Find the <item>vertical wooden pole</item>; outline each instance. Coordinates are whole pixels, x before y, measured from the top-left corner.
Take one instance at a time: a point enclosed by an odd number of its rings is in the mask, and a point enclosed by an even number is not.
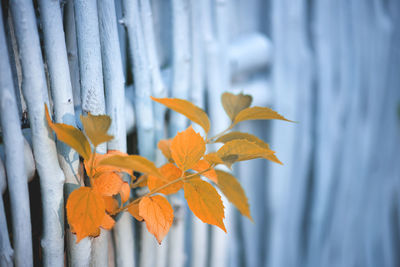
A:
[[[43,234],[41,243],[43,250],[43,254],[44,266],[59,266],[63,265],[64,259],[64,215],[63,186],[65,178],[58,161],[56,147],[53,136],[45,120],[44,103],[49,103],[48,96],[48,92],[41,51],[34,8],[32,2],[24,0],[19,0],[10,2],[13,23],[18,46],[22,69],[23,81],[23,93],[27,104],[32,134],[33,150],[35,158],[37,170],[41,180],[41,189],[43,205]],[[27,255],[23,255],[24,259],[28,259]]]
[[[24,158],[20,156],[24,154],[24,139],[22,134],[19,115],[16,100],[10,64],[9,65],[7,46],[1,8],[0,9],[0,56],[2,59],[0,62],[0,117],[5,153],[5,160],[6,170],[0,159],[0,176],[1,182],[0,195],[0,210],[2,214],[1,239],[1,265],[12,266],[12,250],[9,242],[2,195],[7,185],[6,178],[7,171],[8,186],[10,197],[11,210],[14,253],[14,264],[21,266],[32,266],[33,264],[30,209],[29,204],[29,193],[27,183],[27,176],[24,167]]]
[[[135,100],[135,110],[137,126],[139,154],[150,160],[155,160],[155,140],[154,121],[153,104],[150,98],[151,92],[151,85],[150,70],[148,67],[148,61],[145,41],[143,31],[143,27],[139,10],[139,4],[138,0],[124,0],[123,5],[124,17],[123,21],[127,29],[129,44],[129,53],[133,63],[132,68],[132,72],[134,76]],[[141,229],[141,245],[139,259],[139,266],[144,267],[151,267],[155,266],[156,259],[152,254],[156,248],[156,243],[153,236],[148,233],[143,223]]]
[[[106,106],[107,114],[111,117],[112,123],[109,132],[115,138],[108,143],[108,150],[118,150],[124,152],[127,150],[126,144],[125,109],[125,82],[118,35],[117,21],[114,1],[104,0],[99,0],[98,3],[101,45],[103,69],[106,97]],[[117,266],[134,266],[135,262],[135,255],[134,251],[135,245],[132,216],[127,213],[123,213],[117,222],[113,229],[115,245],[115,257]]]
[[[84,114],[89,112],[95,115],[101,114],[105,114],[105,102],[103,81],[102,64],[99,32],[97,0],[75,0],[74,4],[76,31],[78,48],[81,92],[82,112]],[[100,266],[108,261],[108,252],[109,232],[102,229],[100,236],[92,241],[91,266]],[[106,153],[106,144],[97,147],[97,152],[102,153]]]
[[[62,16],[60,5],[57,1],[52,1],[40,0],[39,5],[44,38],[45,54],[47,63],[50,81],[50,87],[54,106],[55,116],[56,123],[64,123],[69,125],[76,126],[73,96],[68,61],[65,39],[63,32]],[[72,189],[82,184],[82,173],[79,173],[79,154],[62,142],[57,142],[58,158],[62,169],[66,178],[65,193],[66,199]],[[88,265],[90,258],[90,249],[91,245],[89,239],[85,239],[76,245],[76,236],[71,233],[68,226],[66,234],[68,241],[68,260],[70,265]]]

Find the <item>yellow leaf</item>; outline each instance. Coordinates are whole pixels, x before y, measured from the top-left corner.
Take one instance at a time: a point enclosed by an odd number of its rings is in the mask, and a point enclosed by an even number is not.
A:
[[[67,211],[67,218],[71,228],[76,233],[77,237],[77,242],[84,238],[88,236],[97,236],[99,233],[99,227],[102,223],[105,212],[105,207],[103,199],[100,194],[88,187],[81,187],[73,191],[68,198],[66,207]]]
[[[115,222],[113,218],[107,214],[105,214],[102,221],[101,226],[103,228],[107,230],[111,230],[112,228],[115,224]]]
[[[192,168],[200,159],[204,154],[206,147],[205,142],[201,135],[195,132],[191,126],[184,131],[177,134],[173,139],[171,143],[171,154],[174,161],[179,168],[184,171]]]
[[[141,156],[137,155],[131,155],[127,156],[119,155],[110,155],[110,156],[99,161],[99,165],[106,165],[124,169],[136,171],[141,173],[155,176],[162,177],[154,163]]]
[[[167,184],[181,177],[182,175],[182,171],[173,164],[172,163],[168,163],[159,168],[160,172],[164,178],[162,179],[158,177],[150,175],[149,174],[147,184],[150,191],[151,191]],[[167,187],[157,192],[167,195],[170,194],[173,194],[177,192],[181,189],[183,185],[182,181],[169,185],[168,187]]]
[[[162,239],[166,236],[173,222],[174,215],[173,214],[173,210],[167,199],[165,197],[158,195],[150,197],[143,197],[139,204],[139,215],[145,220],[148,231],[154,235],[159,243],[161,244]]]
[[[91,151],[90,145],[84,134],[78,129],[70,125],[65,124],[61,123],[53,123],[51,120],[46,103],[45,106],[45,113],[47,122],[50,127],[56,134],[58,139],[66,144],[72,148],[78,153],[86,160],[90,159]]]
[[[273,110],[269,108],[265,107],[252,107],[244,109],[237,114],[234,120],[234,125],[238,123],[239,122],[247,120],[265,120],[276,119],[291,122],[293,122],[285,118]]]
[[[203,157],[204,159],[205,160],[211,164],[222,164],[224,163],[221,159],[216,152],[212,152],[208,154],[207,154]]]
[[[92,184],[93,190],[94,190],[103,196],[110,196],[115,195],[119,193],[124,182],[120,176],[116,173],[112,172],[107,172],[109,173],[103,173],[97,177],[93,179],[93,186]]]
[[[103,173],[114,172],[124,172],[132,176],[132,171],[129,169],[119,168],[114,166],[100,165],[99,162],[113,155],[129,156],[128,155],[128,154],[121,152],[117,150],[111,150],[104,154],[100,154],[96,153],[91,156],[89,160],[85,160],[84,163],[86,171],[89,177],[90,175],[91,177],[90,170],[92,166],[93,157],[95,157],[94,163],[93,166],[93,175],[97,176]]]
[[[194,170],[198,172],[201,172],[206,170],[210,168],[211,166],[211,164],[207,161],[203,159],[204,160],[200,160],[191,168]],[[202,175],[206,177],[215,183],[218,183],[218,178],[214,168],[211,168],[211,169],[201,174]]]
[[[255,143],[259,146],[268,150],[270,149],[269,145],[262,140],[255,136],[251,134],[239,132],[230,132],[218,138],[215,142],[227,143],[228,142],[233,140],[244,139],[250,142],[254,142]],[[270,160],[279,164],[283,164],[282,163],[274,154],[270,154],[272,155],[266,156],[266,159]]]
[[[231,165],[235,162],[259,158],[264,158],[266,159],[275,153],[274,151],[267,149],[261,147],[254,142],[250,142],[244,139],[239,139],[237,140],[233,140],[226,143],[217,151],[218,156],[223,160],[225,164]]]
[[[171,143],[171,139],[167,139],[165,140],[160,140],[158,143],[158,147],[169,162],[173,162],[173,159],[172,159],[170,147]]]
[[[196,106],[190,102],[186,100],[175,98],[157,98],[151,97],[151,99],[166,106],[167,107],[185,116],[192,121],[198,124],[203,128],[206,133],[208,133],[210,126],[209,118],[208,117],[206,113],[200,108]]]
[[[271,154],[271,155],[268,156],[267,154],[265,157],[265,159],[267,159],[273,162],[283,165],[283,163],[277,158],[275,154]]]
[[[241,214],[247,217],[253,221],[253,220],[250,214],[250,210],[248,200],[243,189],[238,181],[235,177],[228,173],[220,170],[216,170],[218,177],[218,186],[222,192],[232,204],[234,204],[237,209],[241,212]]]
[[[247,141],[254,142],[261,147],[268,149],[270,149],[269,145],[262,140],[255,136],[251,134],[234,131],[235,132],[230,132],[224,135],[219,137],[215,142],[222,143],[226,143],[233,140],[242,139],[246,139]]]
[[[139,204],[137,203],[133,203],[129,205],[128,212],[136,219],[139,221],[143,221],[143,219],[139,214]]]
[[[120,191],[119,191],[121,198],[122,203],[125,203],[129,198],[131,189],[128,183],[126,182],[124,182],[121,187]]]
[[[224,217],[224,207],[220,196],[214,187],[210,184],[204,181],[199,178],[192,178],[185,181],[184,186],[184,195],[189,207],[194,214],[201,220],[205,223],[215,225],[219,227],[226,232],[226,229],[223,221]]]
[[[227,92],[226,92],[222,94],[221,98],[222,104],[224,108],[225,111],[233,122],[235,118],[238,113],[242,110],[249,107],[250,106],[252,101],[252,97],[249,95],[245,95],[241,93],[237,95]]]
[[[89,113],[88,114],[87,116],[80,116],[82,123],[84,129],[86,134],[94,146],[97,146],[102,143],[109,141],[113,139],[113,136],[107,134],[107,132],[111,124],[111,119],[109,116],[105,115],[93,115]]]

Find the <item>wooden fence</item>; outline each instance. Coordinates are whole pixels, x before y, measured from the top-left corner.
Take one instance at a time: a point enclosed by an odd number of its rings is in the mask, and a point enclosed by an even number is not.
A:
[[[0,266],[83,266],[196,267],[253,266],[283,267],[355,266],[400,266],[400,209],[399,202],[400,154],[400,2],[396,0],[151,0],[2,0],[0,14],[0,191]],[[166,113],[166,109],[152,103],[149,96],[185,98],[206,109],[218,131],[228,123],[218,103],[223,91],[251,93],[257,106],[270,106],[297,123],[290,125],[279,122],[247,122],[239,127],[268,141],[285,165],[281,166],[259,160],[240,164],[235,171],[248,195],[255,224],[242,217],[226,203],[228,235],[193,218],[180,194],[169,198],[175,209],[175,221],[168,236],[161,246],[143,227],[128,215],[121,215],[113,231],[103,231],[99,237],[75,243],[76,239],[64,224],[64,199],[80,178],[78,154],[54,138],[44,120],[43,102],[50,104],[54,120],[80,127],[79,115],[83,113],[108,114],[113,120],[110,132],[116,138],[98,150],[103,153],[113,149],[140,154],[161,164],[163,159],[156,152],[157,141],[185,128],[189,122],[177,113]]]

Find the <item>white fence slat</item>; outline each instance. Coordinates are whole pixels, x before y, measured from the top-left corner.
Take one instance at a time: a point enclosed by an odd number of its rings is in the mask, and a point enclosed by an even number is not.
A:
[[[125,106],[125,81],[119,41],[117,21],[115,6],[114,1],[108,1],[98,0],[98,6],[99,24],[101,48],[105,93],[106,113],[110,116],[112,120],[109,132],[115,138],[107,143],[108,150],[118,150],[122,152],[127,152],[126,135]],[[135,265],[135,246],[133,222],[133,218],[127,213],[123,213],[116,223],[113,229],[113,233],[115,249],[115,265],[122,266],[131,267]],[[130,177],[126,176],[128,182],[130,183]]]
[[[11,6],[11,10],[15,33],[17,41],[21,63],[23,80],[23,92],[27,105],[32,133],[33,149],[37,168],[41,181],[41,188],[43,208],[43,232],[41,244],[43,251],[44,266],[59,266],[63,264],[64,260],[64,231],[63,227],[64,223],[63,208],[63,185],[65,178],[58,162],[56,148],[53,136],[44,119],[44,103],[49,103],[47,86],[39,40],[35,14],[33,5],[30,1],[12,1]]]
[[[0,197],[1,227],[1,244],[0,261],[1,265],[12,266],[12,260],[16,264],[22,266],[33,266],[32,253],[32,240],[28,185],[27,187],[28,178],[24,166],[24,157],[20,157],[24,152],[24,138],[22,134],[19,116],[10,64],[8,58],[8,54],[5,31],[3,21],[2,11],[0,9],[0,56],[2,59],[0,63],[0,118],[5,154],[5,168],[0,158],[0,172],[1,180]],[[11,214],[13,222],[12,229],[13,236],[14,256],[9,240],[3,202],[3,193],[7,187],[6,174],[7,178],[10,197]]]
[[[39,6],[44,37],[44,48],[49,76],[51,93],[54,106],[55,121],[58,123],[63,123],[76,126],[76,122],[74,107],[73,95],[68,62],[65,38],[63,32],[62,18],[60,5],[57,1],[50,2],[46,1],[39,1]],[[82,173],[79,173],[79,157],[78,153],[62,142],[57,142],[58,158],[66,179],[66,183],[77,185],[79,180],[82,184]],[[90,240],[86,239],[77,244],[75,236],[71,234],[68,228],[67,233],[68,260],[70,264],[74,266],[79,265],[83,266],[88,264],[90,259]],[[70,193],[67,186],[66,197]]]
[[[99,31],[97,0],[74,0],[74,10],[79,62],[81,93],[82,113],[85,114],[89,112],[94,115],[105,114],[105,103],[101,53]],[[91,265],[96,266],[108,261],[108,241],[109,235],[106,231],[102,229],[99,237],[92,240]],[[97,152],[102,154],[106,153],[106,144],[102,144],[97,147]]]

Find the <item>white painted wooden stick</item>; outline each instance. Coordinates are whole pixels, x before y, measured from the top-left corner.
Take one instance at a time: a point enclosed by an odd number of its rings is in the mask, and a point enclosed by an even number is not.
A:
[[[40,46],[34,9],[33,5],[30,1],[18,0],[11,3],[11,10],[23,73],[23,92],[27,105],[32,132],[33,150],[35,158],[37,170],[41,180],[41,189],[43,205],[43,234],[41,243],[43,250],[43,254],[44,266],[59,266],[63,265],[64,259],[64,246],[63,185],[65,178],[58,161],[56,148],[52,133],[45,121],[44,103],[48,103],[48,94]],[[28,257],[25,253],[24,258]]]
[[[4,168],[3,162],[0,158],[0,265],[5,267],[9,267],[13,266],[13,250],[10,244],[9,236],[4,205],[3,198],[3,194],[7,186],[5,169]]]
[[[82,114],[81,97],[81,93],[79,71],[79,65],[78,54],[77,41],[75,20],[74,11],[74,0],[66,0],[64,11],[64,21],[65,39],[68,58],[69,70],[73,96],[73,100],[75,113],[76,123],[78,127],[82,127],[80,120],[80,115]]]
[[[192,103],[204,109],[205,107],[205,63],[204,38],[202,28],[203,30],[203,14],[202,3],[199,1],[190,1],[191,17],[191,26],[190,30],[191,36],[192,65],[191,72],[191,79],[190,84],[191,88],[190,97]],[[191,267],[205,267],[207,263],[208,239],[209,226],[198,219],[198,218],[188,210],[187,215],[188,221],[185,222],[191,224],[191,232],[185,234],[189,235],[188,239],[190,243],[190,247],[191,251],[187,253],[191,257],[187,259]],[[197,125],[193,125],[196,132],[204,133],[204,131]]]
[[[66,45],[63,30],[62,17],[60,5],[57,1],[40,0],[39,3],[44,38],[45,52],[50,81],[50,85],[54,107],[55,119],[56,123],[64,123],[69,125],[76,126],[75,117],[73,93],[71,84]],[[68,146],[62,142],[57,142],[58,158],[68,186],[64,188],[66,199],[71,192],[71,188],[69,185],[74,185],[78,186],[83,184],[82,173],[79,173],[79,154]],[[85,239],[77,244],[76,237],[72,235],[68,226],[66,232],[68,240],[68,261],[71,266],[83,266],[89,264],[91,244],[89,239]]]
[[[205,12],[210,13],[206,16],[212,21],[212,12],[210,8],[213,8],[215,12],[215,33],[211,32],[211,29],[206,28],[206,55],[206,60],[209,112],[213,128],[210,133],[212,135],[222,131],[228,127],[229,123],[221,104],[221,96],[223,92],[230,90],[230,76],[229,72],[228,47],[229,30],[228,19],[228,10],[230,1],[225,0],[221,0],[213,3]],[[216,227],[211,227],[211,245],[210,266],[215,267],[223,267],[228,265],[228,238],[227,234]],[[230,231],[230,207],[225,197],[222,197],[225,209],[225,223],[228,231]]]
[[[36,169],[35,163],[32,150],[30,145],[29,142],[25,136],[24,131],[22,131],[25,138],[24,139],[24,167],[27,179],[28,182],[32,181],[35,175]],[[0,144],[0,156],[1,160],[5,161],[5,151],[4,144]]]
[[[266,175],[266,165],[277,164],[275,163],[268,163],[263,159],[259,159],[238,163],[235,170],[236,175],[247,195],[250,207],[250,211],[254,222],[251,221],[246,217],[240,215],[236,219],[240,220],[241,231],[242,239],[240,240],[242,249],[241,253],[245,258],[238,260],[245,263],[245,266],[262,266],[263,262],[264,244],[266,240],[264,235],[261,233],[266,233],[265,221],[266,211],[265,195]],[[266,132],[268,122],[262,121],[247,121],[241,123],[237,130],[244,132],[249,132],[263,139]]]
[[[85,113],[89,112],[95,115],[101,114],[105,114],[105,103],[103,82],[102,65],[99,31],[98,17],[97,0],[74,0],[75,21],[76,29],[79,60],[79,64],[81,87],[82,112]],[[109,234],[103,228],[99,237],[92,240],[91,266],[99,266],[108,262],[108,242]],[[106,144],[101,144],[96,151],[102,154],[106,152]]]
[[[171,96],[174,97],[189,100],[190,92],[190,72],[191,68],[190,31],[190,11],[189,0],[172,0],[172,32],[173,44],[172,48],[173,52],[172,63],[172,79]],[[176,210],[179,211],[171,228],[169,234],[169,252],[170,256],[168,266],[183,266],[186,260],[185,249],[185,216],[186,211],[183,206],[184,200],[182,193],[170,197],[171,202]],[[169,133],[171,137],[176,135],[178,131],[182,131],[188,126],[188,121],[186,117],[176,112],[170,112]]]
[[[81,93],[82,109],[84,113],[90,112],[95,115],[101,114],[105,114],[105,106],[101,55],[99,31],[97,1],[95,0],[86,1],[80,0],[75,0],[74,4],[77,39],[81,82]],[[105,146],[101,149],[105,150]]]
[[[272,61],[272,44],[270,40],[264,34],[256,32],[251,32],[253,33],[244,34],[240,36],[234,40],[229,44],[228,53],[229,60],[230,66],[230,72],[232,76],[240,75],[265,69]]]
[[[190,41],[189,18],[190,11],[189,0],[172,0],[172,28],[173,38],[172,79],[171,96],[183,99],[189,99],[190,85],[191,53],[190,48]],[[187,118],[176,112],[170,112],[170,119],[169,136],[175,136],[177,132],[185,129],[188,124]]]
[[[125,89],[125,105],[124,103],[125,111],[125,126],[127,135],[133,132],[135,127],[136,122],[135,121],[135,112],[134,105],[133,103],[134,99],[130,99],[126,94],[126,93],[130,92],[133,94],[132,90],[134,90],[130,88],[126,88],[128,89]]]
[[[165,84],[162,78],[160,68],[159,61],[157,53],[155,36],[154,35],[154,24],[152,12],[150,2],[149,0],[140,0],[141,8],[141,14],[143,29],[144,40],[145,40],[148,59],[148,67],[150,71],[151,87],[151,92],[154,97],[167,97],[167,89]],[[154,105],[155,132],[156,142],[157,142],[161,139],[165,138],[165,114],[166,108],[162,105]]]
[[[133,62],[132,71],[134,75],[135,89],[135,106],[136,124],[138,129],[139,149],[139,153],[150,160],[154,158],[155,145],[154,132],[153,104],[150,98],[151,92],[150,75],[148,67],[148,62],[146,54],[145,44],[142,25],[140,18],[139,11],[138,0],[128,1],[128,0],[123,1],[124,9],[124,23],[127,29],[129,42],[129,48],[130,56]]]
[[[145,43],[146,53],[148,60],[148,68],[150,73],[151,91],[152,96],[160,98],[161,97],[167,97],[167,89],[162,79],[156,46],[156,42],[154,34],[154,24],[151,6],[149,0],[140,0],[140,11],[143,28],[143,35]],[[153,103],[154,117],[154,122],[155,142],[157,143],[160,139],[164,139],[166,134],[165,127],[165,114],[166,110],[165,106],[157,103]],[[155,266],[160,267],[167,266],[168,247],[169,239],[165,238],[161,245],[154,245],[155,262]],[[160,166],[165,163],[165,159],[160,150],[156,150],[155,159],[156,166]],[[154,238],[146,233],[146,239],[148,238],[150,243],[155,243]]]
[[[133,63],[132,72],[134,76],[135,96],[135,109],[138,138],[139,153],[150,160],[155,160],[155,136],[154,127],[153,104],[150,98],[151,92],[151,88],[150,71],[148,67],[148,60],[146,52],[142,23],[139,11],[139,5],[138,0],[124,0],[123,5],[124,17],[123,21],[127,29],[129,44],[129,53]],[[139,258],[139,267],[151,267],[155,266],[156,258],[150,254],[154,253],[156,242],[153,236],[150,235],[145,228],[144,223],[141,226],[141,246]]]
[[[25,172],[29,183],[34,178],[36,170],[35,161],[33,155],[32,149],[30,144],[29,143],[25,137],[24,140],[24,162]]]
[[[125,81],[123,71],[118,34],[117,21],[114,1],[104,0],[98,0],[98,7],[103,70],[106,96],[106,106],[107,114],[111,117],[112,121],[109,132],[115,138],[108,143],[108,150],[118,150],[123,152],[127,151],[126,140],[125,103]],[[134,242],[133,219],[131,215],[127,213],[123,213],[115,225],[113,229],[115,249],[115,255],[116,265],[130,267],[135,265]]]
[[[299,246],[303,241],[297,232],[304,223],[303,211],[307,193],[306,188],[310,173],[309,169],[311,156],[311,124],[312,103],[311,99],[313,83],[312,72],[312,52],[309,46],[306,26],[309,22],[307,16],[307,1],[299,1],[291,6],[288,13],[288,5],[291,1],[274,1],[272,12],[272,28],[274,44],[274,59],[272,77],[272,82],[274,90],[274,109],[289,119],[301,122],[294,127],[278,121],[272,121],[272,138],[273,149],[277,151],[279,159],[285,164],[284,169],[278,164],[271,164],[269,171],[270,180],[266,186],[268,198],[268,207],[271,213],[270,220],[270,240],[268,246],[267,266],[299,266],[305,248]]]
[[[122,62],[123,73],[125,78],[126,78],[127,72],[128,51],[127,50],[127,38],[125,26],[123,24],[123,13],[122,0],[115,0],[115,6],[116,16],[118,23],[118,31],[120,50]]]
[[[18,59],[19,57],[14,30],[13,27],[13,23],[11,17],[10,9],[3,11],[6,12],[4,19],[5,25],[4,23],[4,28],[6,36],[6,40],[8,45],[8,50],[9,58],[13,80],[15,88],[15,94],[19,113],[19,117],[23,118],[21,113],[26,112],[26,104],[23,98],[22,93],[22,72],[20,63]]]
[[[108,142],[108,149],[117,149],[126,152],[126,136],[124,112],[125,98],[125,79],[123,73],[121,56],[119,44],[116,15],[114,1],[98,0],[98,7],[100,31],[100,35],[102,56],[104,83],[106,95],[106,106],[107,114],[113,119],[109,130],[109,134],[113,135],[114,139]]]

